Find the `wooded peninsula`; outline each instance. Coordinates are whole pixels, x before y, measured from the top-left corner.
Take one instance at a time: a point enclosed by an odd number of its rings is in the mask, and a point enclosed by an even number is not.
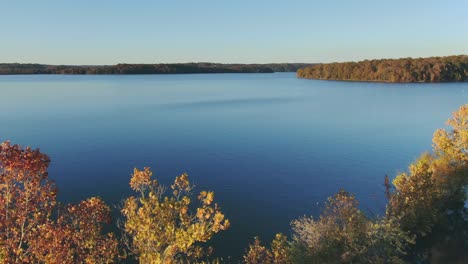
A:
[[[328,80],[354,81],[391,82],[459,82],[468,81],[468,55],[460,55],[458,56],[420,58],[383,59],[375,60],[366,60],[358,62],[348,62],[338,63],[318,64],[302,68],[297,71],[298,78]]]
[[[92,66],[80,65],[76,66],[72,65],[52,65],[38,64],[0,63],[0,75],[27,74],[187,74],[210,73],[262,73],[285,72],[296,72],[299,68],[309,66],[314,64],[298,63],[282,63],[260,64],[232,64],[210,63],[184,63],[162,64],[128,64],[106,65],[90,65]]]

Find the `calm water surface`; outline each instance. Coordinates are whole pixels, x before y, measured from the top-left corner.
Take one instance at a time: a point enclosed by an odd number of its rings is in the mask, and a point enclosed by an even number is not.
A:
[[[383,179],[385,174],[392,176],[402,170],[423,151],[431,149],[431,136],[459,106],[468,102],[468,83],[432,84],[392,84],[333,82],[296,79],[294,73],[261,74],[94,76],[64,75],[0,76],[0,140],[37,147],[52,157],[50,176],[55,179],[60,190],[59,198],[66,202],[75,202],[90,196],[102,196],[108,203],[116,205],[131,193],[128,183],[133,168],[148,166],[152,168],[156,177],[167,184],[177,175],[187,171],[199,190],[204,189],[214,190],[218,201],[232,223],[232,228],[213,239],[218,255],[239,257],[254,235],[259,235],[265,240],[270,240],[275,232],[289,232],[290,221],[305,214],[318,215],[326,198],[343,188],[355,194],[361,202],[361,207],[370,214],[380,214],[384,208]]]

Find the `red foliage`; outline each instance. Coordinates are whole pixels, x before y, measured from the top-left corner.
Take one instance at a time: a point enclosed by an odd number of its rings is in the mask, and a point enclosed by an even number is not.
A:
[[[11,145],[8,141],[0,144],[0,262],[9,263],[109,263],[113,261],[117,253],[117,242],[112,235],[105,236],[101,235],[102,224],[110,222],[110,209],[100,198],[91,198],[76,205],[69,205],[62,210],[57,211],[56,194],[57,190],[53,182],[49,180],[47,171],[50,161],[49,157],[38,150],[33,150],[29,147],[23,148],[18,145]],[[58,216],[53,220],[54,211]]]

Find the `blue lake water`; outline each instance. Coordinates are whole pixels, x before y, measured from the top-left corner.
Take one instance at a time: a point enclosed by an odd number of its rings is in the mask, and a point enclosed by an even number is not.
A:
[[[382,213],[385,204],[383,181],[385,173],[392,177],[402,170],[422,152],[431,148],[432,135],[436,128],[444,127],[446,119],[460,106],[468,102],[468,83],[418,84],[391,84],[323,81],[297,79],[294,73],[269,74],[144,75],[77,76],[70,75],[0,76],[0,141],[6,140],[40,149],[51,157],[50,177],[55,179],[60,191],[59,200],[66,202],[75,202],[90,196],[101,196],[110,204],[116,205],[131,193],[128,183],[133,167],[151,167],[156,177],[168,185],[176,175],[187,172],[199,190],[206,189],[215,191],[217,200],[232,223],[230,230],[216,236],[214,243],[217,255],[239,257],[255,235],[261,236],[263,240],[270,240],[276,231],[288,233],[290,221],[304,215],[318,215],[326,198],[343,188],[355,194],[361,202],[361,207],[371,215]]]

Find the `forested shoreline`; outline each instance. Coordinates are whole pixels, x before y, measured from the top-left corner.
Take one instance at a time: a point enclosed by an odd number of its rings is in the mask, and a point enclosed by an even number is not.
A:
[[[297,71],[297,78],[328,80],[351,81],[390,82],[394,83],[407,82],[459,82],[468,81],[468,55],[460,55],[458,56],[420,58],[382,59],[374,60],[367,60],[356,62],[348,62],[336,63],[318,64],[302,68]]]
[[[260,64],[232,64],[210,63],[183,63],[161,64],[128,64],[106,65],[57,65],[35,64],[5,63],[0,64],[0,75],[31,74],[188,74],[211,73],[262,73],[285,72],[295,72],[300,68],[313,64],[297,63],[282,63]]]

